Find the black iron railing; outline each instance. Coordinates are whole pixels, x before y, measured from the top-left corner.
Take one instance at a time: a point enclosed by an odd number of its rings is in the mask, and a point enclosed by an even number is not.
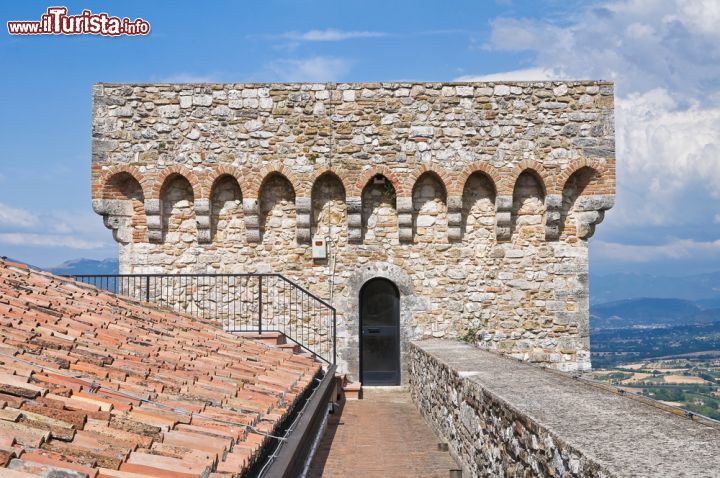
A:
[[[280,332],[305,350],[314,354],[325,362],[334,364],[336,360],[336,312],[334,307],[299,285],[279,274],[128,274],[124,275],[71,275],[73,279],[124,296],[153,303],[203,318],[216,320],[223,329],[232,332]]]

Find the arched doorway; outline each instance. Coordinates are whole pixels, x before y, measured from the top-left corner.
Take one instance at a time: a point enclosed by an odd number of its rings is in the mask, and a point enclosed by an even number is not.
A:
[[[364,284],[360,292],[360,372],[362,385],[400,385],[400,344],[399,329],[400,301],[398,289],[391,281],[381,278],[374,278]]]

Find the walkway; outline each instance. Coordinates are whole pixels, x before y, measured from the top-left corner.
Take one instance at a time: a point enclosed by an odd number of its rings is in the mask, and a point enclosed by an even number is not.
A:
[[[382,477],[435,477],[449,478],[450,470],[459,468],[448,452],[438,451],[438,439],[428,426],[414,405],[408,392],[375,389],[364,391],[364,399],[355,401],[347,401],[341,411],[330,416],[326,433],[319,447],[309,473],[309,477],[361,477],[365,478]]]

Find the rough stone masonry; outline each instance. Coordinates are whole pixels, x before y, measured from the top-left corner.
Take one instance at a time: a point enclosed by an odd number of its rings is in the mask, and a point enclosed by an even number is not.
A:
[[[616,477],[647,478],[674,477],[715,478],[720,476],[720,456],[715,452],[720,438],[720,424],[713,420],[686,415],[678,409],[631,394],[623,394],[606,385],[533,366],[480,350],[460,342],[444,340],[425,340],[410,344],[408,372],[411,395],[418,409],[440,438],[445,441],[467,477],[512,477],[605,478]]]
[[[404,367],[409,341],[428,337],[465,338],[481,347],[564,370],[589,369],[588,240],[614,201],[615,171],[613,84],[605,82],[574,81],[562,82],[270,84],[97,84],[93,90],[92,204],[119,243],[122,273],[225,272],[279,272],[333,302],[338,310],[339,366],[356,379],[358,372],[358,294],[364,282],[382,276],[395,282],[401,294],[401,347]],[[331,260],[312,260],[310,241],[315,236],[328,237]]]

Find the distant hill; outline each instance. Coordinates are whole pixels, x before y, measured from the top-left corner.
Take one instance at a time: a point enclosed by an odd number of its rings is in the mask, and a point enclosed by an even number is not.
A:
[[[639,359],[690,353],[714,352],[720,350],[720,272],[677,277],[658,276],[646,274],[616,274],[590,277],[591,304],[590,308],[591,348],[593,366],[601,368]]]
[[[638,325],[665,324],[676,322],[681,319],[698,314],[701,310],[697,305],[690,301],[678,299],[648,298],[629,299],[600,304],[591,305],[591,325],[596,328],[621,327],[629,327]]]
[[[33,269],[38,270],[42,270],[59,275],[79,275],[83,274],[92,275],[119,274],[119,261],[115,258],[109,258],[101,260],[90,259],[84,258],[68,260],[55,267],[48,267],[44,268],[38,267],[18,259],[7,257],[8,261],[24,264]]]
[[[720,308],[720,298],[711,298],[709,299],[703,299],[694,301],[696,305],[698,305],[702,310],[709,309]]]
[[[42,270],[42,269],[38,267],[23,261],[13,258],[9,257],[5,257],[6,260],[12,262],[26,265],[30,268],[36,270]]]
[[[684,299],[692,301],[709,300],[718,300],[711,306],[716,307],[720,306],[720,272],[709,273],[677,277],[659,276],[647,274],[622,273],[606,275],[591,275],[590,280],[590,288],[591,304],[597,304],[643,297]],[[699,301],[698,305],[703,306]]]
[[[698,324],[720,321],[720,308],[711,308],[705,309],[694,302],[680,299],[650,298],[641,298],[637,299],[629,299],[600,304],[592,304],[590,310],[590,325],[594,329],[641,327],[656,326],[668,326]]]
[[[45,269],[49,272],[60,275],[87,274],[119,274],[119,262],[116,258],[111,258],[100,260],[82,258],[67,261],[55,267]]]
[[[686,324],[675,326],[650,329],[616,329],[596,330],[591,333],[590,341],[593,367],[598,368],[614,367],[619,363],[640,360],[645,358],[673,356],[683,354],[717,353],[720,349],[720,321],[701,324]]]

